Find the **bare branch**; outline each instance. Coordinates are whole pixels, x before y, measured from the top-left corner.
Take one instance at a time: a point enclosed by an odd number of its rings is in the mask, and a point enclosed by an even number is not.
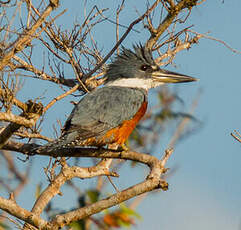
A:
[[[140,22],[155,9],[160,1],[161,0],[157,0],[145,13],[131,23],[125,32],[119,40],[111,50],[103,59],[98,65],[86,75],[83,77],[83,81],[84,81],[94,74],[110,57],[116,50],[119,46],[124,40],[133,28],[134,26]]]
[[[37,75],[37,79],[46,80],[59,84],[62,84],[69,87],[72,87],[76,84],[75,79],[71,79],[57,78],[51,76],[41,70],[38,69],[33,66],[34,65],[29,64],[19,57],[15,55],[14,54],[13,59],[22,65],[17,67],[26,70],[32,72]]]
[[[190,11],[192,7],[196,5],[198,0],[182,0],[176,5],[170,9],[168,14],[161,24],[157,27],[156,32],[157,33],[151,33],[151,35],[146,45],[151,50],[156,43],[165,30],[169,27],[175,18],[183,9],[188,8]]]
[[[0,120],[3,121],[12,122],[16,124],[19,124],[20,126],[31,127],[35,124],[35,121],[33,120],[29,120],[21,116],[15,115],[9,112],[0,112]]]
[[[36,122],[40,116],[43,112],[43,107],[41,103],[34,103],[30,100],[26,103],[27,107],[27,110],[23,112],[20,116],[15,115],[11,113],[6,113],[0,112],[0,120],[8,121],[12,122],[0,133],[0,149],[8,140],[22,125],[26,127],[32,127]]]
[[[241,143],[241,134],[235,130],[234,131],[232,134],[231,132],[231,136],[235,138],[235,139]]]
[[[54,219],[50,224],[53,230],[57,229],[66,225],[73,221],[79,220],[88,216],[99,212],[105,209],[113,206],[131,198],[152,190],[160,188],[166,189],[167,183],[162,180],[161,177],[166,171],[164,167],[167,161],[171,155],[173,151],[168,149],[161,161],[156,158],[149,158],[150,162],[147,162],[151,170],[149,175],[147,179],[143,182],[128,188],[111,196],[110,196],[105,199],[95,202],[95,203],[82,208],[80,208],[62,215],[57,215]]]
[[[34,139],[32,138],[36,139],[40,139],[45,140],[49,142],[53,141],[53,139],[51,138],[49,138],[40,134],[41,133],[29,133],[26,131],[19,131],[21,132],[16,132],[13,134],[22,138],[25,138]]]
[[[241,54],[241,51],[237,50],[233,48],[228,44],[222,40],[220,39],[218,39],[214,37],[210,36],[206,34],[197,33],[197,32],[192,30],[188,30],[186,31],[190,31],[190,32],[195,34],[199,36],[201,36],[208,39],[216,41],[222,44],[234,53],[236,53]]]
[[[73,149],[68,149],[66,152],[62,151],[58,153],[58,156],[63,155],[70,155],[74,157],[80,156],[85,157],[112,158],[116,158],[132,160],[137,161],[141,163],[147,164],[151,170],[147,180],[141,183],[131,187],[125,190],[93,204],[73,211],[65,214],[56,216],[54,220],[50,223],[51,227],[46,227],[46,229],[57,229],[71,222],[85,217],[101,211],[102,210],[122,202],[133,197],[146,192],[157,188],[161,188],[166,189],[167,184],[161,179],[161,175],[166,172],[164,167],[166,163],[172,152],[172,150],[168,150],[165,155],[161,161],[151,155],[129,151],[120,152],[112,150],[98,149],[75,148]],[[55,179],[52,185],[46,189],[46,193],[49,194],[49,199],[46,200],[47,195],[43,195],[43,201],[36,201],[44,205],[36,205],[36,208],[39,207],[41,212],[53,195],[58,193],[60,185],[63,184],[63,179],[70,179],[73,175],[73,170],[76,174],[76,168],[71,167],[66,169],[70,174],[59,174],[59,178],[62,183],[57,183]],[[86,175],[85,172],[90,175],[95,175],[93,174],[89,174],[92,170],[91,171],[83,169],[80,169],[84,174],[81,176]],[[6,145],[12,145],[16,146],[16,143],[10,142]],[[107,175],[108,171],[105,171],[107,167],[104,167],[104,175]],[[52,186],[55,184],[54,189],[54,194],[51,187]],[[37,153],[45,155],[51,153]],[[33,145],[28,144],[30,148],[33,148]],[[24,144],[20,144],[17,148]],[[55,186],[58,184],[57,190]],[[93,173],[99,173],[94,171]],[[19,150],[22,151],[21,147]]]
[[[124,151],[120,152],[116,150],[91,148],[75,147],[77,148],[65,148],[61,149],[61,151],[57,149],[56,150],[52,150],[48,152],[42,150],[40,145],[32,143],[33,144],[28,144],[12,141],[8,141],[3,147],[3,149],[8,150],[14,151],[27,155],[31,156],[36,154],[38,155],[47,156],[51,156],[55,158],[60,157],[89,157],[94,158],[92,157],[104,159],[105,158],[113,158],[129,160],[136,161],[144,164],[148,164],[151,161],[155,160],[156,158],[147,154],[135,152],[136,151]]]
[[[5,89],[1,89],[0,87],[0,97],[4,99],[4,100],[8,100],[10,99],[12,103],[24,111],[27,110],[27,105],[14,97],[13,92],[12,94],[11,90]]]
[[[43,229],[43,227],[48,226],[48,222],[47,222],[37,215],[36,215],[17,205],[16,201],[12,199],[6,199],[2,197],[0,197],[0,208],[5,211],[14,216],[38,228],[39,229]]]
[[[43,109],[43,113],[45,113],[52,105],[53,107],[53,104],[62,99],[68,95],[69,95],[76,91],[79,87],[78,83],[77,85],[76,85],[71,89],[63,94],[55,98]]]
[[[33,26],[29,29],[25,29],[22,34],[22,36],[19,36],[10,49],[10,50],[3,54],[1,58],[0,65],[0,70],[2,70],[9,62],[12,57],[18,52],[24,49],[27,44],[31,42],[34,37],[34,35],[36,31],[49,15],[58,5],[58,0],[50,0],[50,2],[46,9],[45,10]]]
[[[188,49],[190,48],[192,44],[196,44],[200,38],[202,38],[201,34],[200,36],[196,36],[193,38],[187,41],[181,42],[181,41],[172,49],[168,49],[166,53],[158,57],[155,61],[160,65],[166,65],[172,62],[172,61],[177,53],[183,50]],[[170,60],[166,61],[168,62],[163,62],[164,59],[169,58],[170,56]]]
[[[33,207],[32,212],[38,215],[40,215],[46,206],[55,195],[59,194],[61,186],[65,184],[67,182],[66,181],[70,180],[75,177],[83,179],[86,178],[90,178],[98,176],[104,176],[102,175],[118,177],[118,174],[114,172],[110,172],[109,170],[109,166],[107,164],[109,163],[107,159],[105,159],[95,166],[86,168],[74,166],[70,167],[65,163],[63,164],[60,173],[54,179],[50,184],[41,194],[38,198]]]

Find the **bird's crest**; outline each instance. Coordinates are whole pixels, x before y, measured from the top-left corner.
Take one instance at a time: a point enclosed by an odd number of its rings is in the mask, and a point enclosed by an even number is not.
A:
[[[121,51],[120,54],[115,57],[111,64],[110,63],[106,72],[107,82],[115,80],[121,77],[131,77],[135,76],[141,65],[145,65],[145,64],[150,66],[155,65],[155,63],[153,59],[152,54],[150,50],[144,46],[140,44],[138,44],[133,46],[133,50],[125,48],[126,47],[121,47]]]
[[[124,47],[121,48],[121,54],[118,56],[117,56],[115,61],[121,61],[125,60],[130,61],[131,59],[134,60],[138,60],[144,62],[146,62],[150,64],[153,64],[154,61],[150,49],[147,48],[141,44],[136,44],[138,45],[133,45],[133,51]]]

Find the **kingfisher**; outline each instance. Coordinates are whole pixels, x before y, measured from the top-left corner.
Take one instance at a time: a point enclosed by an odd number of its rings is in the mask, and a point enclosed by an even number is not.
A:
[[[166,83],[179,83],[196,81],[196,78],[162,69],[157,65],[153,58],[151,50],[141,45],[134,45],[132,50],[122,47],[120,55],[117,55],[107,69],[105,76],[106,80],[103,87],[97,88],[87,94],[80,100],[71,113],[66,122],[63,128],[61,137],[52,143],[51,146],[57,149],[69,147],[85,146],[101,147],[115,144],[125,150],[125,142],[145,113],[147,109],[148,99],[148,93],[149,89],[157,87]]]

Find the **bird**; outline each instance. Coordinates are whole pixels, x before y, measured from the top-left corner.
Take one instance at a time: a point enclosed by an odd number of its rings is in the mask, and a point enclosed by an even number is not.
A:
[[[81,146],[90,147],[99,147],[108,146],[113,144],[126,150],[125,143],[128,138],[146,112],[148,103],[148,91],[153,88],[157,87],[166,83],[179,83],[196,81],[197,79],[193,77],[162,69],[158,66],[153,57],[150,49],[142,45],[134,45],[132,49],[122,48],[120,54],[116,56],[107,68],[105,75],[106,80],[103,86],[95,89],[87,94],[78,102],[66,121],[61,134],[60,138],[45,146],[48,148],[57,149]]]

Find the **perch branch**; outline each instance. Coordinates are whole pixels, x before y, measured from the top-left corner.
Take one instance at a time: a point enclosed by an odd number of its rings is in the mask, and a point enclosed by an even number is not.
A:
[[[153,160],[147,163],[150,168],[150,174],[144,182],[137,184],[126,189],[113,195],[89,205],[82,208],[77,209],[62,215],[57,215],[50,223],[51,229],[56,230],[72,222],[89,216],[99,212],[107,208],[111,207],[127,200],[131,198],[155,189],[161,188],[166,191],[167,187],[167,183],[162,180],[161,177],[166,171],[164,167],[167,161],[171,155],[173,151],[168,149],[161,161],[156,158],[149,158]]]
[[[40,152],[36,149],[36,153],[42,155],[48,155],[56,157],[62,156],[83,157],[112,158],[116,158],[130,160],[139,162],[148,165],[150,169],[150,173],[145,181],[141,183],[128,188],[109,197],[105,199],[98,201],[95,203],[79,209],[69,212],[65,214],[56,216],[50,223],[46,223],[43,229],[57,229],[66,225],[73,221],[81,219],[105,209],[113,206],[131,198],[144,193],[158,188],[167,189],[167,183],[163,181],[162,176],[166,171],[164,167],[173,150],[167,150],[162,160],[160,160],[153,156],[147,154],[130,151],[126,151],[120,152],[113,150],[106,149],[86,148],[70,148],[68,149],[63,149],[63,151],[49,152]],[[37,212],[41,212],[48,202],[48,200],[58,193],[60,187],[63,182],[60,182],[67,179],[71,179],[73,175],[71,174],[76,168],[71,167],[66,169],[69,173],[65,174],[59,174],[56,178],[58,177],[59,181],[54,182],[57,186],[53,192],[50,184],[46,192],[49,197],[47,200],[41,201],[37,201],[38,205],[35,206],[41,210]],[[9,141],[3,148],[11,148],[15,147],[18,151],[23,153],[28,154],[32,153],[35,148],[40,145],[32,144],[26,144]],[[99,172],[85,171],[89,169],[80,169],[82,173],[93,176],[96,172],[99,176]],[[108,175],[109,171],[108,172],[104,166],[104,175]]]

